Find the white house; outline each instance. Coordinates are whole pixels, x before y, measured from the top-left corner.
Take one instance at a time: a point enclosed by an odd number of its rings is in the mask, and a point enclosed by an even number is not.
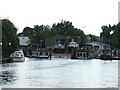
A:
[[[21,36],[17,38],[19,38],[19,39],[20,46],[28,46],[29,43],[30,45],[29,40],[29,39],[30,38]]]

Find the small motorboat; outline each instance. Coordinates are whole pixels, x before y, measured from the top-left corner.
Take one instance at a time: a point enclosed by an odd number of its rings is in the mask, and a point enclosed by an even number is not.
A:
[[[25,57],[23,51],[22,50],[18,50],[16,51],[10,55],[11,61],[19,62],[24,61],[25,61]]]

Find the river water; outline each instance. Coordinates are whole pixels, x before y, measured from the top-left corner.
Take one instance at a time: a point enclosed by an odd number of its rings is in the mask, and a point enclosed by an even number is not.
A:
[[[97,59],[87,60],[72,60],[68,58],[52,58],[52,60],[44,59],[26,58],[25,62],[19,62],[7,63],[1,64],[2,68],[0,70],[0,86],[4,88],[117,88],[118,86],[118,61],[116,60],[112,61],[108,60],[106,61]]]

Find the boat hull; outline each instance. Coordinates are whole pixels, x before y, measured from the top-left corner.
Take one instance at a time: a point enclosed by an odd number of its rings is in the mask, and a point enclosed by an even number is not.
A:
[[[64,53],[65,51],[65,49],[63,48],[54,48],[54,53]]]
[[[71,59],[75,59],[84,60],[90,59],[89,54],[89,52],[85,50],[74,50],[71,55]]]
[[[11,57],[11,61],[16,62],[21,62],[25,61],[25,57]]]

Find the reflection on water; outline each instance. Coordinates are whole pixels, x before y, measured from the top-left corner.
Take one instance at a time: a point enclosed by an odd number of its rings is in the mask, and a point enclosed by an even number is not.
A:
[[[1,76],[0,81],[0,85],[1,85],[5,84],[9,82],[14,82],[12,81],[16,80],[14,74],[16,74],[12,71],[2,71],[0,74],[0,78]]]
[[[0,71],[0,85],[5,88],[117,88],[118,86],[118,61],[111,61],[93,60],[73,60],[66,58],[54,58],[51,60],[44,59],[26,58],[26,60],[25,62],[17,63],[10,63],[2,64],[2,68]]]

